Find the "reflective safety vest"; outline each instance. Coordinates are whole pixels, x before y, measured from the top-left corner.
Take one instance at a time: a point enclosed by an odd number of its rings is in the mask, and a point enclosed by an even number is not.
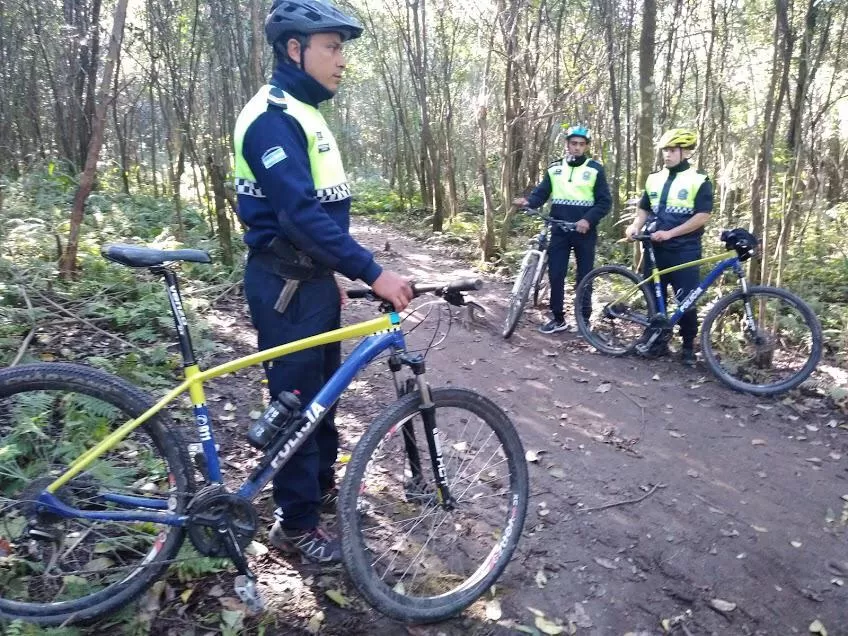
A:
[[[686,170],[676,173],[669,187],[666,201],[661,201],[663,191],[670,174],[668,168],[651,174],[646,179],[645,189],[648,195],[653,213],[659,217],[677,218],[675,225],[678,225],[694,214],[695,201],[697,193],[701,186],[707,180],[707,175],[692,166]]]
[[[581,166],[570,166],[563,160],[559,160],[551,164],[548,168],[548,172],[552,186],[551,195],[551,204],[556,205],[581,206],[590,207],[594,205],[594,188],[598,173],[598,169],[589,165],[592,160],[588,159]]]
[[[265,85],[247,104],[238,117],[234,130],[236,191],[240,194],[261,198],[265,197],[243,154],[243,142],[246,132],[254,120],[271,108],[283,111],[297,121],[305,133],[311,173],[319,202],[339,201],[351,197],[338,145],[323,116],[318,109],[295,98],[274,85]]]

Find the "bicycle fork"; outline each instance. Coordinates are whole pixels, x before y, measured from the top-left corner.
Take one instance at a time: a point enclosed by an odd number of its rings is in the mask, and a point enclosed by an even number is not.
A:
[[[436,501],[447,510],[453,510],[455,503],[450,493],[435,413],[435,405],[432,400],[430,388],[425,379],[426,370],[423,358],[419,356],[409,357],[394,354],[389,359],[389,367],[392,372],[397,395],[401,397],[417,388],[421,397],[420,413],[422,418],[436,486]],[[424,477],[412,417],[402,425],[404,445],[412,476],[410,481],[405,487],[407,498],[422,500],[431,498],[432,492]],[[415,379],[410,379],[403,384],[397,374],[405,363],[412,369]]]

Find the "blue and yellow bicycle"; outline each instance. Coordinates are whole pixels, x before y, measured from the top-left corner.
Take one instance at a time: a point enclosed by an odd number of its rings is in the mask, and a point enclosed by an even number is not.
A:
[[[649,224],[633,239],[641,241],[647,270],[652,274],[644,278],[626,267],[612,265],[595,268],[581,282],[576,291],[575,307],[592,307],[591,312],[575,311],[579,332],[592,347],[606,354],[617,356],[633,352],[647,356],[667,342],[684,312],[693,307],[709,288],[726,272],[733,272],[738,282],[738,289],[717,299],[703,319],[700,336],[701,353],[705,363],[720,380],[736,390],[758,395],[778,394],[796,387],[809,377],[820,360],[823,340],[821,325],[811,308],[797,296],[786,290],[768,286],[750,286],[745,277],[743,264],[757,252],[758,240],[747,231],[740,229],[723,232],[721,236],[726,252],[661,270],[656,265]],[[674,271],[719,261],[688,297],[679,300],[673,313],[669,316],[661,289],[661,276]]]
[[[528,503],[528,474],[521,441],[509,418],[496,404],[475,392],[458,388],[432,388],[427,384],[424,354],[407,351],[400,315],[388,310],[384,316],[270,349],[201,371],[197,363],[173,264],[181,261],[209,263],[209,255],[199,250],[162,251],[132,246],[104,246],[104,257],[132,268],[145,268],[164,279],[183,359],[185,380],[158,400],[119,377],[80,364],[42,363],[0,370],[0,622],[17,619],[50,626],[91,620],[123,607],[167,573],[168,567],[184,557],[180,550],[186,536],[200,555],[231,558],[237,569],[236,593],[251,609],[261,609],[261,598],[245,552],[260,525],[252,502],[333,406],[360,370],[385,353],[398,398],[367,427],[344,469],[337,510],[346,568],[355,586],[376,609],[403,622],[434,622],[458,613],[491,587],[509,562],[521,534]],[[255,469],[241,486],[225,484],[203,382],[301,350],[351,338],[364,338],[312,401],[288,414],[268,443]],[[193,409],[199,453],[193,458],[166,408],[187,394]],[[477,280],[443,285],[417,285],[415,294],[432,293],[453,306],[464,304],[463,292],[479,287]],[[348,295],[374,298],[367,288]]]

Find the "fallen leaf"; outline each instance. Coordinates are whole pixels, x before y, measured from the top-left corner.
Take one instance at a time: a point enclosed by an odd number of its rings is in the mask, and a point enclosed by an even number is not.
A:
[[[548,515],[550,513],[550,509],[546,508],[544,508],[539,510],[538,514],[543,517]]]
[[[341,607],[345,608],[351,605],[351,601],[338,589],[330,589],[324,593],[334,602]]]
[[[244,552],[249,555],[256,556],[262,556],[268,553],[269,549],[263,544],[254,540],[245,548]]]
[[[611,390],[611,384],[609,383],[602,383],[596,388],[595,392],[598,393],[605,393]]]
[[[564,628],[548,620],[543,616],[536,616],[534,623],[535,625],[542,633],[554,636],[564,632]]]
[[[710,603],[712,607],[721,612],[730,612],[736,609],[737,605],[734,603],[720,599],[712,599]]]
[[[793,540],[791,542],[790,540],[790,545],[796,548],[800,548],[803,545],[801,541]]]
[[[728,530],[724,529],[720,530],[720,534],[725,537],[732,537],[737,536],[740,534],[739,533],[736,529],[732,529]]]
[[[310,633],[315,634],[319,632],[321,628],[323,622],[325,618],[323,611],[319,611],[311,617],[307,625],[307,629]]]
[[[693,469],[689,469],[688,471],[687,469],[687,475],[690,477],[694,478],[698,478],[700,475],[698,472]]]
[[[828,633],[824,625],[820,620],[816,619],[810,624],[809,628],[809,632],[813,634],[818,634],[821,636],[828,636]]]
[[[548,580],[545,574],[543,569],[540,569],[535,576],[535,580],[536,584],[540,589],[544,588]]]
[[[485,613],[487,619],[493,621],[497,621],[501,619],[502,615],[502,609],[500,603],[498,599],[493,599],[488,601],[485,606]]]
[[[751,439],[751,444],[755,446],[763,446],[767,444],[766,440],[760,439]]]
[[[192,594],[194,590],[194,588],[187,588],[180,594],[180,598],[183,604],[187,603]]]
[[[677,431],[669,431],[669,435],[675,438],[682,438],[686,436],[684,433],[681,433]]]
[[[558,479],[562,479],[565,478],[565,473],[562,469],[558,468],[552,468],[547,472],[553,477]]]
[[[614,570],[619,568],[614,562],[602,557],[594,557],[593,561],[605,569]]]
[[[243,623],[246,612],[243,609],[239,610],[234,610],[224,609],[221,613],[221,621],[224,626],[228,627],[230,633],[241,633],[244,627]]]
[[[538,631],[535,628],[519,624],[516,624],[511,627],[516,631],[520,631],[519,632],[537,635]]]
[[[575,382],[582,383],[588,383],[589,381],[588,379],[580,377],[575,376],[572,378]]]
[[[222,586],[218,584],[215,585],[206,593],[210,596],[214,597],[218,597],[223,596],[224,590]]]
[[[809,425],[805,425],[806,430],[812,432],[816,432],[819,430],[817,426],[811,425],[807,424]]]
[[[661,379],[659,375],[657,374],[656,374],[652,376],[652,380],[657,381],[658,381]]]
[[[536,451],[534,450],[528,450],[525,454],[526,461],[531,462],[538,462],[540,458],[540,454],[544,452],[543,450]]]
[[[750,526],[756,531],[762,533],[766,533],[768,532],[767,528],[755,525]]]
[[[230,402],[227,402],[222,408],[226,411],[232,411],[236,410],[237,407]]]
[[[246,609],[245,605],[243,604],[241,600],[235,597],[220,597],[218,600],[222,607],[229,611],[236,612],[240,612],[244,613]]]
[[[544,349],[543,348],[542,352],[544,356],[551,357],[555,357],[559,354],[557,352],[551,351]]]
[[[259,419],[260,416],[261,418],[262,412],[258,410],[253,410],[249,412],[249,415],[250,419],[254,420]]]
[[[810,457],[805,460],[806,461],[815,465],[819,465],[823,462],[820,458],[816,457]]]
[[[588,628],[593,627],[593,622],[581,603],[578,602],[574,604],[572,612],[568,612],[567,619],[571,625],[573,622],[577,627]]]

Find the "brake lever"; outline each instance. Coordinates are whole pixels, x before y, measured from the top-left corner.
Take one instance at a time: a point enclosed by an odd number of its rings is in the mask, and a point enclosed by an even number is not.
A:
[[[466,303],[465,297],[462,292],[458,291],[447,291],[441,295],[444,300],[451,305],[459,307],[464,306]]]

